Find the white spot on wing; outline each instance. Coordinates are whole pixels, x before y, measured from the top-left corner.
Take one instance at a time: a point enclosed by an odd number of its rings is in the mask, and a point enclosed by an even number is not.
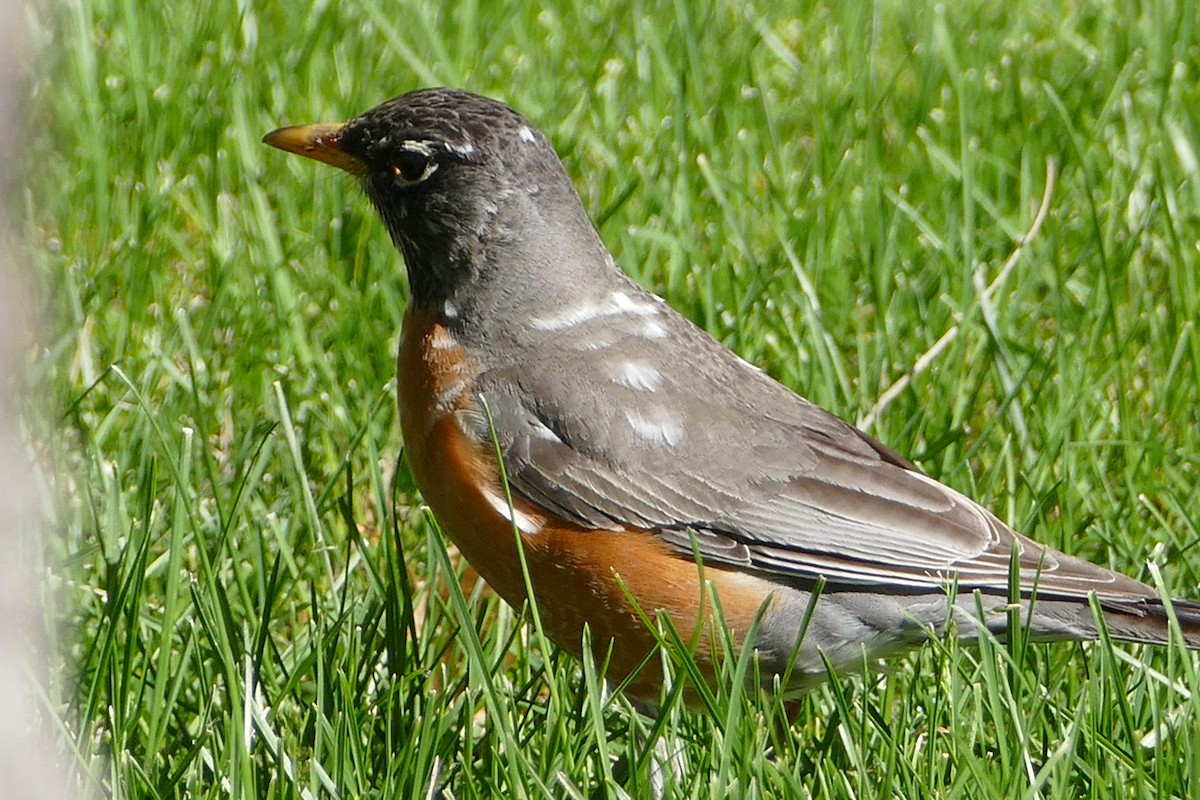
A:
[[[538,424],[531,427],[530,434],[534,438],[561,444],[562,439],[547,427],[541,424]]]
[[[607,300],[598,303],[587,301],[550,316],[534,318],[530,324],[535,330],[550,331],[562,330],[596,318],[628,314],[643,317],[651,317],[660,313],[656,304],[633,299],[624,292],[616,291],[611,294]],[[661,334],[655,338],[659,338],[667,332],[664,327],[655,323]]]
[[[508,521],[514,523],[520,532],[526,534],[538,534],[543,526],[540,521],[534,519],[517,509],[510,506],[506,498],[491,491],[485,491],[486,498],[495,511]]]
[[[615,340],[610,336],[594,336],[585,340],[578,342],[573,345],[576,349],[586,351],[597,351],[611,347],[615,344]]]
[[[644,322],[642,333],[643,337],[653,339],[659,339],[666,338],[668,331],[666,327],[660,323],[649,319]]]
[[[615,366],[615,377],[618,382],[632,389],[649,392],[653,392],[661,387],[663,378],[660,372],[652,365],[642,361],[625,361]]]
[[[518,134],[521,140],[532,143],[536,141],[536,138],[529,127],[524,125],[519,128]]]
[[[623,292],[617,291],[612,293],[611,298],[612,302],[618,313],[628,313],[640,316],[651,316],[658,314],[658,309],[654,304],[636,301]]]
[[[641,438],[649,443],[673,446],[683,441],[685,433],[679,417],[666,409],[661,407],[656,409],[652,418],[635,409],[625,409],[624,414],[634,432]]]
[[[578,324],[612,312],[605,312],[604,307],[591,303],[586,303],[567,309],[558,314],[552,316],[535,318],[531,320],[531,325],[534,329],[546,331],[556,331],[572,327]]]

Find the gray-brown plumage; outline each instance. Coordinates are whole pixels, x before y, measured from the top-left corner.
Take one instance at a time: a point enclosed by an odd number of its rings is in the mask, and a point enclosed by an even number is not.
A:
[[[424,414],[445,413],[486,462],[494,432],[517,507],[497,511],[518,526],[535,561],[551,550],[575,567],[570,545],[545,547],[550,524],[625,537],[653,537],[662,561],[648,566],[628,563],[616,549],[588,568],[580,594],[610,592],[613,576],[656,569],[666,583],[695,572],[696,553],[735,603],[769,602],[756,643],[769,669],[784,670],[810,606],[814,585],[824,584],[795,667],[796,689],[824,673],[822,653],[837,667],[913,645],[957,615],[1005,632],[1012,558],[1017,550],[1024,619],[1035,639],[1089,639],[1098,635],[1088,597],[1095,596],[1114,639],[1161,644],[1168,640],[1165,604],[1150,586],[1021,537],[973,501],[929,478],[897,454],[748,365],[624,274],[601,243],[552,147],[528,121],[503,104],[461,91],[433,88],[398,97],[344,125],[287,129],[268,135],[267,142],[337,165],[357,176],[405,258],[414,312],[432,349],[461,351],[463,368],[434,389]],[[582,621],[598,627],[614,601],[579,602],[590,609],[556,629],[560,644],[576,650]],[[1179,600],[1173,604],[1187,646],[1200,649],[1200,604]],[[635,597],[648,612],[662,608],[682,627],[690,613],[664,591]],[[463,524],[446,529],[474,561],[487,562],[497,550],[474,542]],[[550,597],[555,564],[548,557],[534,592]],[[421,432],[401,393],[407,436]],[[436,515],[455,518],[450,500],[431,501]],[[511,602],[521,602],[523,589],[500,589]],[[436,497],[441,489],[429,478],[422,491]],[[957,586],[956,609],[948,609],[949,586]],[[477,562],[481,574],[504,572]],[[419,482],[434,471],[414,468]]]

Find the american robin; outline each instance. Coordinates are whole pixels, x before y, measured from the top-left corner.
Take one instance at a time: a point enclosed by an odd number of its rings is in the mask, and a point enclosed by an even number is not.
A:
[[[736,643],[759,618],[754,641],[765,676],[791,671],[793,692],[825,677],[824,657],[837,669],[906,649],[945,629],[947,620],[977,621],[1002,636],[1009,625],[1011,567],[1018,565],[1023,620],[1036,640],[1094,639],[1098,633],[1088,598],[1094,595],[1113,639],[1142,643],[1168,642],[1167,612],[1159,595],[1146,584],[1033,542],[875,440],[784,387],[731,352],[622,272],[596,233],[552,146],[533,124],[500,102],[458,90],[428,88],[393,99],[344,124],[323,124],[276,129],[264,142],[340,168],[356,176],[403,256],[411,292],[398,354],[399,410],[404,444],[416,483],[445,532],[488,583],[515,608],[527,599],[517,537],[548,638],[578,656],[585,623],[613,678],[627,678],[634,697],[655,698],[662,680],[654,661],[633,675],[657,642],[644,617],[663,614],[684,637],[697,633],[697,662],[711,673],[719,656],[704,584],[710,582]],[[1200,649],[1200,603],[1173,603],[1186,646]],[[960,636],[975,637],[974,625],[959,624]]]

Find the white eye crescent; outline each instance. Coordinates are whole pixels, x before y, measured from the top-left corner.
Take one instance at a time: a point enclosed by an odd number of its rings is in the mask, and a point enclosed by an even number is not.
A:
[[[404,185],[411,185],[424,181],[438,169],[437,163],[430,154],[406,150],[401,152],[391,167],[396,180]]]

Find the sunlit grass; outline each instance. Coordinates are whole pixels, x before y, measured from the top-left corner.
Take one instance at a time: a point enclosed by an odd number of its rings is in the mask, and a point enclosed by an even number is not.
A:
[[[656,739],[687,766],[664,776],[668,797],[1192,797],[1200,784],[1200,681],[1181,652],[1088,646],[930,645],[881,676],[849,677],[814,692],[787,715],[776,701],[724,687],[708,715],[671,701],[656,722],[639,716],[587,667],[536,647],[529,628],[454,570],[400,460],[392,366],[406,291],[401,265],[372,211],[347,178],[261,146],[260,135],[281,125],[343,119],[417,85],[454,84],[506,100],[539,124],[555,144],[609,247],[629,272],[737,351],[811,399],[853,421],[875,412],[872,433],[1039,540],[1148,580],[1153,558],[1173,594],[1200,596],[1200,508],[1196,500],[1200,394],[1200,59],[1194,3],[949,3],[804,4],[787,9],[737,2],[530,5],[323,3],[291,11],[216,3],[162,5],[102,1],[69,4],[37,23],[27,200],[29,240],[45,304],[40,349],[30,357],[27,427],[45,479],[50,528],[47,625],[58,646],[49,703],[90,786],[114,797],[427,797],[431,787],[457,797],[647,795]],[[949,344],[913,376],[913,367],[953,328]],[[880,409],[887,388],[912,374],[911,383]]]

